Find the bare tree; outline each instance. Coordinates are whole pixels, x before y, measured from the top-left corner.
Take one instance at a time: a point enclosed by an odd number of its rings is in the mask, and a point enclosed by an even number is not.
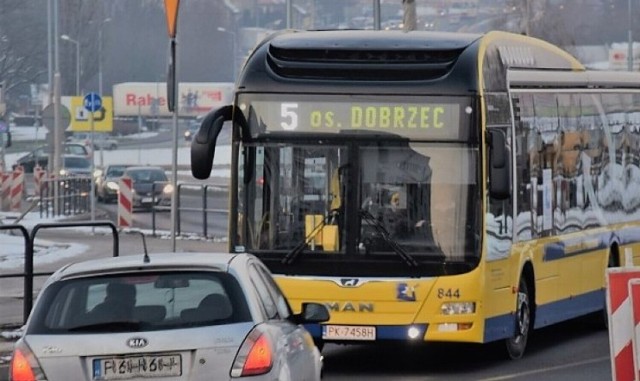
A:
[[[26,91],[28,85],[39,80],[46,79],[46,7],[42,7],[41,2],[36,0],[1,0],[0,5],[0,82],[4,82],[8,103],[10,103],[17,93]]]

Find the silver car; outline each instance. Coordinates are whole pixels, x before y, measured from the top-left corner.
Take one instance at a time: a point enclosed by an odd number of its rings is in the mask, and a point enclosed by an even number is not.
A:
[[[254,256],[246,254],[167,253],[91,260],[69,265],[59,270],[48,279],[41,291],[26,325],[24,335],[16,344],[10,368],[13,380],[145,380],[158,378],[164,380],[231,380],[249,378],[253,380],[317,380],[321,378],[322,356],[302,324],[323,322],[329,320],[329,312],[324,305],[313,303],[304,304],[300,314],[293,314],[288,303],[266,267]]]

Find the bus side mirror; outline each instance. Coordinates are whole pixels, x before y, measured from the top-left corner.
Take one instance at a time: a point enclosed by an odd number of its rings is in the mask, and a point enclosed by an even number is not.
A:
[[[199,129],[192,140],[191,149],[191,170],[194,177],[201,180],[209,178],[212,168],[217,139],[220,132],[225,121],[232,120],[232,114],[233,106],[227,105],[211,112],[204,118]]]
[[[508,151],[506,147],[506,139],[504,131],[493,129],[488,132],[489,154],[489,193],[491,197],[500,200],[508,199],[510,196],[510,177],[508,161]]]

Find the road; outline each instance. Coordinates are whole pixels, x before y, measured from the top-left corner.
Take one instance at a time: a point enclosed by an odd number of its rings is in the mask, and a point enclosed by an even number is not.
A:
[[[525,356],[518,361],[506,360],[502,355],[501,346],[497,344],[487,345],[471,345],[432,343],[428,345],[412,346],[389,345],[380,347],[328,345],[323,352],[325,359],[325,380],[386,380],[411,381],[415,380],[498,381],[506,380],[529,381],[578,381],[602,381],[611,380],[608,335],[606,330],[596,328],[592,318],[582,318],[534,332]]]

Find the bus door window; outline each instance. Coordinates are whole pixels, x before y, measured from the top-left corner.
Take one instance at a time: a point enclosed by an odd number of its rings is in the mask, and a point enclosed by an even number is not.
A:
[[[561,136],[558,123],[557,100],[554,94],[544,93],[533,94],[533,100],[535,121],[535,125],[541,136],[542,140],[542,151],[540,154],[541,163],[540,164],[541,169],[538,174],[537,184],[538,188],[538,216],[537,227],[541,236],[549,236],[553,234],[556,228],[555,223],[558,219],[554,217],[558,201],[556,190],[560,179],[558,165],[560,154]]]
[[[512,196],[505,199],[496,199],[488,195],[487,199],[488,203],[487,212],[485,216],[487,233],[487,260],[495,260],[505,258],[509,255],[513,233],[513,217],[512,213],[513,209],[512,205],[513,201],[513,191]],[[512,151],[511,147],[513,143],[511,128],[507,127],[488,127],[489,128],[502,130],[506,137],[506,149],[508,166],[511,167]],[[489,189],[489,183],[486,188]],[[489,176],[486,181],[489,181]]]
[[[583,132],[581,128],[579,119],[580,109],[579,97],[575,94],[560,94],[557,96],[559,111],[559,117],[561,132],[561,147],[559,165],[560,179],[560,183],[557,190],[558,198],[558,212],[556,217],[560,219],[556,224],[562,232],[576,231],[582,227],[576,224],[576,216],[580,215],[581,211],[578,205],[578,200],[582,198],[582,194],[578,194],[579,186],[579,180],[581,173],[581,154],[585,145]],[[572,216],[571,223],[567,222],[569,216]]]

